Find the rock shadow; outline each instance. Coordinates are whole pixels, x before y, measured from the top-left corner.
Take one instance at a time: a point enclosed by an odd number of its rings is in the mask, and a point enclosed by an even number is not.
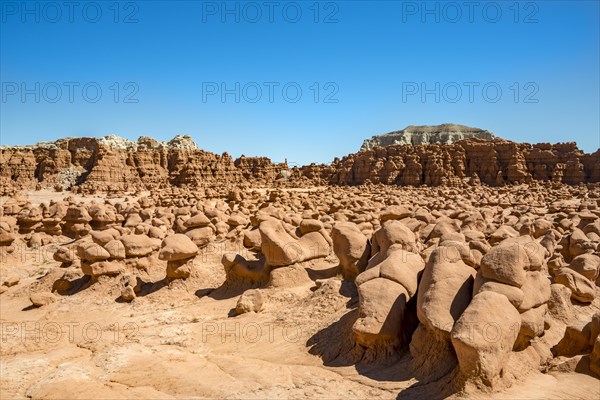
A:
[[[359,374],[379,382],[405,382],[413,380],[418,381],[398,393],[397,399],[443,399],[456,392],[452,384],[452,377],[457,371],[453,370],[443,376],[432,376],[425,370],[417,366],[408,350],[409,343],[414,332],[419,324],[416,314],[416,295],[406,304],[406,314],[402,322],[401,336],[395,344],[389,345],[382,345],[376,348],[365,348],[356,343],[352,327],[358,316],[358,309],[353,309],[346,313],[338,320],[316,333],[307,340],[306,345],[309,349],[309,353],[320,357],[326,367],[354,367]]]

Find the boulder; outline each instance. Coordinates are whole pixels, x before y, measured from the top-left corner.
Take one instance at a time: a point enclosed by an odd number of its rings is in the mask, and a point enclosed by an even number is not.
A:
[[[83,260],[91,262],[106,260],[110,258],[111,256],[109,252],[101,246],[93,242],[85,242],[78,245],[77,250],[78,256]]]
[[[522,313],[521,314],[521,325],[517,339],[514,346],[515,350],[519,351],[527,347],[530,343],[531,339],[541,336],[543,334],[545,325],[545,316],[547,312],[547,305],[543,304],[538,307],[532,308]]]
[[[116,260],[111,261],[100,261],[91,263],[87,262],[83,262],[81,266],[83,274],[96,278],[103,275],[107,275],[112,276],[122,274],[125,270],[125,265],[122,261]]]
[[[188,259],[197,255],[199,250],[195,243],[187,236],[183,234],[175,234],[165,238],[162,242],[160,251],[157,257],[161,260],[170,261],[174,261]]]
[[[575,256],[568,267],[577,272],[592,281],[595,281],[598,276],[600,265],[600,257],[595,254],[588,253]]]
[[[345,222],[338,222],[333,226],[331,234],[333,242],[333,249],[340,262],[343,278],[346,280],[354,280],[358,274],[364,271],[370,256],[370,245],[367,238],[358,228],[355,223]]]
[[[35,307],[41,307],[52,303],[59,299],[58,298],[57,296],[50,292],[39,292],[35,293],[30,294],[30,300]]]
[[[285,229],[280,220],[270,219],[260,223],[259,227],[259,231],[261,235],[261,252],[265,257],[267,265],[274,267],[284,266],[316,258],[326,257],[330,253],[330,248],[329,244],[323,235],[319,232],[310,232],[297,239],[291,236]]]
[[[487,291],[491,291],[505,295],[511,304],[516,308],[520,306],[524,299],[525,294],[520,288],[510,285],[483,278],[480,272],[476,276],[474,283],[473,296],[480,292]]]
[[[537,307],[545,303],[550,299],[551,291],[550,287],[551,283],[546,274],[539,271],[527,271],[525,282],[521,288],[524,295],[523,301],[521,303],[518,307],[519,312],[523,312],[535,307]]]
[[[104,245],[104,247],[108,252],[110,254],[111,258],[118,259],[124,259],[126,258],[126,254],[125,247],[121,241],[119,240],[113,239]]]
[[[300,222],[299,229],[302,235],[304,235],[311,232],[317,232],[323,229],[323,224],[321,221],[313,219],[304,219]]]
[[[373,233],[371,252],[373,257],[369,262],[369,266],[377,264],[383,260],[387,255],[387,251],[390,246],[394,244],[399,244],[404,250],[415,253],[419,253],[421,249],[420,245],[417,241],[416,235],[405,225],[401,221],[395,220],[389,220],[383,222],[380,229],[379,229]]]
[[[472,295],[474,278],[476,270],[468,266],[460,259],[448,260],[442,248],[437,248],[431,255],[422,275],[417,296],[417,316],[420,322],[429,329],[448,339],[453,326],[470,303]]]
[[[237,316],[238,315],[250,312],[257,312],[261,311],[263,306],[264,300],[262,292],[260,289],[249,289],[244,292],[240,297],[237,302],[235,310]]]
[[[464,379],[478,381],[487,386],[494,386],[502,375],[503,371],[520,329],[521,319],[520,315],[508,300],[506,296],[490,291],[485,291],[477,294],[453,327],[451,334],[451,338],[458,360],[461,374]]]
[[[571,302],[571,290],[562,284],[556,283],[550,286],[551,290],[551,294],[547,304],[549,314],[555,319],[567,324],[574,312],[572,303]]]
[[[595,284],[584,276],[568,268],[563,268],[556,270],[554,278],[555,282],[565,286],[571,290],[571,298],[583,303],[590,303],[594,300],[596,293]]]
[[[378,278],[362,283],[358,288],[359,300],[358,318],[351,328],[355,334],[357,343],[364,347],[373,347],[383,344],[393,345],[399,343],[402,325],[402,319],[408,299],[408,293],[402,285],[388,279]]]
[[[525,282],[527,276],[526,269],[529,264],[529,260],[525,250],[519,245],[515,243],[504,243],[504,242],[491,248],[485,255],[481,261],[480,269],[483,277],[518,287],[520,288]]]
[[[580,321],[566,327],[564,333],[563,337],[556,346],[555,351],[557,356],[561,356],[572,357],[576,355],[585,354],[589,353],[592,349],[591,343],[591,322]]]
[[[199,248],[203,248],[207,246],[210,242],[214,240],[215,236],[214,232],[212,228],[208,226],[196,228],[189,230],[184,234]]]
[[[199,213],[195,215],[184,221],[183,225],[187,228],[191,228],[204,227],[209,226],[211,223],[209,218],[203,213]]]
[[[146,256],[152,253],[160,248],[161,242],[159,239],[154,239],[149,237],[145,235],[125,235],[119,238],[125,248],[125,252],[127,257],[141,257]]]

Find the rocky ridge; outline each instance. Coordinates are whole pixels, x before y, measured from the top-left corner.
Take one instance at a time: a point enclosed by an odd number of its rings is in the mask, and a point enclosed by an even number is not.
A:
[[[144,136],[134,142],[113,135],[102,138],[70,138],[27,146],[0,146],[0,170],[1,194],[15,194],[18,190],[40,188],[70,189],[84,193],[96,191],[152,190],[157,188],[195,186],[205,187],[216,184],[235,185],[279,185],[297,187],[320,185],[358,185],[371,183],[406,186],[460,186],[485,184],[491,186],[539,181],[573,184],[600,182],[600,150],[588,155],[580,150],[574,142],[552,144],[546,143],[533,144],[513,142],[497,138],[492,139],[470,138],[447,144],[397,144],[365,150],[336,159],[330,164],[314,164],[291,168],[285,163],[274,163],[266,157],[241,157],[234,160],[227,152],[220,155],[199,149],[190,136],[178,136],[168,142],[160,142]]]
[[[340,159],[336,158],[331,165],[319,165],[313,164],[302,169],[305,176],[335,185],[358,185],[368,183],[377,183],[406,186],[461,186],[467,181],[472,184],[484,183],[491,186],[501,186],[505,184],[530,182],[535,180],[557,182],[569,184],[590,183],[600,182],[600,150],[588,155],[579,149],[575,142],[553,144],[545,143],[533,144],[513,142],[501,139],[487,140],[473,138],[464,139],[452,144],[404,145],[393,145],[360,152],[348,155]]]
[[[460,140],[470,138],[477,138],[487,140],[492,140],[496,138],[494,134],[486,130],[470,127],[464,125],[447,123],[435,126],[415,126],[411,125],[402,130],[374,136],[370,139],[365,140],[362,145],[360,151],[372,150],[376,147],[384,147],[392,145],[413,145],[415,146],[423,144],[451,144]]]
[[[241,157],[235,161],[226,153],[219,155],[199,149],[190,136],[180,135],[168,142],[159,142],[151,138],[143,136],[134,142],[113,135],[100,138],[68,138],[25,146],[0,146],[0,178],[3,194],[8,194],[20,189],[48,187],[61,190],[75,186],[83,191],[104,190],[128,190],[153,189],[161,187],[223,183],[237,183],[248,180],[259,183],[266,180],[273,181],[282,170],[287,170],[285,163],[274,164],[266,158]]]

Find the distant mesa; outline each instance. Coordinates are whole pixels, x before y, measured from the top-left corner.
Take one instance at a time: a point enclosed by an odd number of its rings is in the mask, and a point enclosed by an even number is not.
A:
[[[487,140],[492,140],[497,137],[489,131],[481,129],[458,124],[448,124],[450,123],[432,126],[415,126],[411,125],[402,130],[374,136],[370,139],[365,140],[361,146],[360,151],[365,151],[370,150],[376,147],[384,147],[394,145],[411,145],[415,146],[425,144],[451,144],[463,139],[472,138],[477,138]]]

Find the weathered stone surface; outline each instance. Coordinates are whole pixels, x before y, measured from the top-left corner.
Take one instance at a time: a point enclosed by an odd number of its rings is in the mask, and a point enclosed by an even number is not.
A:
[[[394,342],[399,340],[402,318],[408,298],[408,294],[402,285],[387,279],[382,278],[378,278],[366,282],[358,287],[360,302],[358,319],[353,325],[352,329],[356,336],[356,342],[365,347],[370,347],[382,342]]]
[[[198,248],[190,238],[183,234],[175,234],[165,238],[162,243],[158,258],[161,260],[170,261],[174,261],[186,259],[193,257],[198,253]]]
[[[437,248],[432,254],[423,272],[417,296],[417,317],[427,328],[438,333],[443,336],[448,338],[455,323],[470,303],[472,295],[474,277],[477,271],[458,259],[450,260],[445,257],[445,252],[443,248]]]
[[[374,149],[376,147],[383,147],[393,145],[411,145],[415,146],[423,144],[450,144],[466,138],[476,138],[488,140],[496,138],[491,132],[477,128],[473,128],[462,125],[452,124],[444,124],[435,126],[409,126],[403,130],[380,135],[364,141],[360,150],[363,151]]]
[[[264,301],[264,297],[260,289],[249,289],[242,294],[238,300],[236,306],[236,314],[239,315],[244,313],[253,312],[258,312],[262,310]]]
[[[333,248],[334,252],[340,261],[343,277],[348,280],[353,280],[360,273],[364,271],[370,256],[370,251],[371,247],[366,236],[359,230],[356,224],[349,222],[339,222],[333,226],[331,235],[333,242]]]
[[[460,317],[452,330],[451,339],[458,358],[461,374],[467,379],[472,379],[479,381],[488,386],[493,386],[500,376],[520,330],[521,318],[517,310],[513,307],[505,296],[491,291],[485,291],[477,294],[465,311]]]
[[[584,276],[568,268],[560,268],[555,275],[555,282],[564,285],[572,291],[571,297],[576,300],[585,303],[591,302],[595,299],[596,293],[594,282],[592,282]]]

